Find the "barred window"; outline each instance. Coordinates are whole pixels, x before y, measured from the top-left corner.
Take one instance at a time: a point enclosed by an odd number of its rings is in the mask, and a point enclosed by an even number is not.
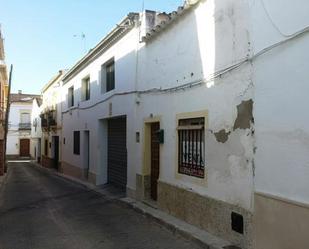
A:
[[[178,173],[200,178],[205,178],[205,153],[204,122],[205,122],[204,118],[192,118],[190,119],[183,119],[179,120],[178,127]]]

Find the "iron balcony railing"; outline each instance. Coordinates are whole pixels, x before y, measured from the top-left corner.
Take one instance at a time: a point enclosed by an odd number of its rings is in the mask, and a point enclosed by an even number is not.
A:
[[[30,122],[28,123],[19,123],[19,130],[31,130],[31,123]]]

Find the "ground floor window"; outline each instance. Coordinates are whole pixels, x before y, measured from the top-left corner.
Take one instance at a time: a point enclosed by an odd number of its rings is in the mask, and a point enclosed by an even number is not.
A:
[[[204,128],[205,118],[203,117],[201,118],[180,119],[178,122],[178,173],[187,175],[199,178],[205,178],[205,135]]]

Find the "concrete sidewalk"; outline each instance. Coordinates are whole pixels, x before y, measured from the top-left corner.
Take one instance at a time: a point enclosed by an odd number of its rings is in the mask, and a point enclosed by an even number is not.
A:
[[[33,165],[41,170],[48,172],[54,175],[65,179],[69,181],[83,185],[89,189],[101,194],[107,199],[112,200],[116,202],[121,205],[131,208],[140,213],[153,220],[162,226],[168,229],[174,233],[179,235],[197,244],[203,248],[210,249],[239,249],[241,248],[232,245],[231,243],[213,235],[203,230],[189,224],[166,213],[158,209],[154,206],[149,203],[145,202],[141,202],[131,198],[125,196],[123,192],[114,187],[105,185],[103,186],[96,186],[90,183],[71,177],[62,174],[53,169],[44,168],[40,165],[36,163],[31,163]]]

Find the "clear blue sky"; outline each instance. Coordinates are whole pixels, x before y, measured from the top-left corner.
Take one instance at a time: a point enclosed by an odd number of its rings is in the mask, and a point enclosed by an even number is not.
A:
[[[60,69],[69,68],[79,59],[84,55],[85,51],[84,43],[81,38],[83,32],[86,36],[86,49],[88,50],[98,43],[128,12],[141,12],[143,0],[41,0],[30,0],[26,1],[14,0],[0,0],[1,11],[0,12],[0,22],[2,26],[2,32],[5,39],[6,63],[14,65],[14,72],[12,86],[12,92],[16,92],[21,89],[24,93],[39,93],[43,85],[47,83],[52,76]],[[183,0],[145,0],[144,7],[148,9],[170,12],[183,4]],[[79,37],[73,37],[77,34]]]

